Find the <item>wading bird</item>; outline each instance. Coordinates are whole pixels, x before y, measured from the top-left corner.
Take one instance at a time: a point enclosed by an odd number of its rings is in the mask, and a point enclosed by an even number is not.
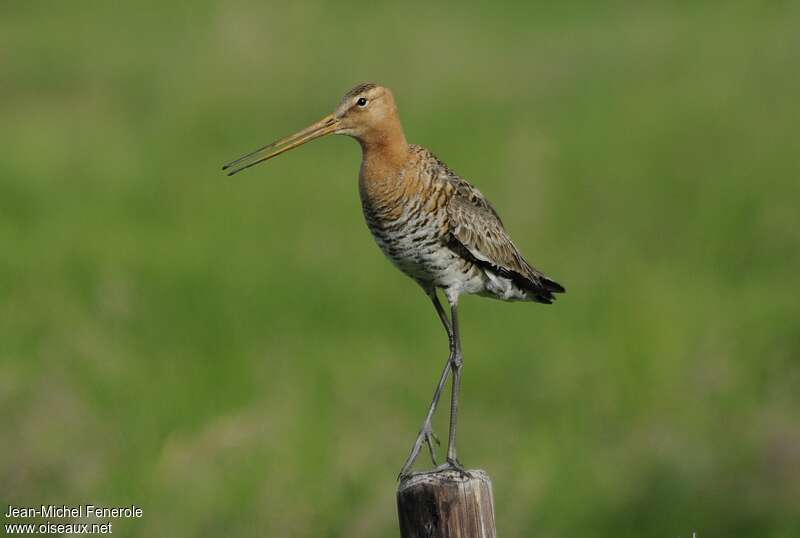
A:
[[[356,86],[345,94],[335,111],[305,129],[270,144],[225,165],[223,169],[232,175],[313,140],[331,134],[347,135],[356,139],[362,148],[359,186],[363,212],[368,226],[380,248],[393,264],[419,284],[430,299],[448,335],[450,352],[423,424],[400,473],[400,479],[407,477],[423,445],[427,446],[434,464],[436,460],[434,445],[438,440],[432,431],[432,419],[451,370],[453,375],[451,396],[449,437],[446,462],[436,469],[453,469],[466,473],[457,456],[456,429],[463,360],[460,340],[457,306],[461,294],[474,294],[507,301],[529,301],[550,304],[565,289],[529,264],[508,235],[497,213],[480,191],[452,171],[427,149],[407,143],[399,118],[393,94],[388,88],[368,83]],[[438,298],[437,288],[442,289],[450,307],[449,319]]]

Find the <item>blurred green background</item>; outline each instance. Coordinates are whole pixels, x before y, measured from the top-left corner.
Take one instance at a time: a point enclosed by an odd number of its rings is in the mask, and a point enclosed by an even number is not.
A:
[[[325,139],[229,180],[219,170],[222,163],[322,117],[356,82],[377,81],[394,89],[409,140],[428,147],[492,199],[526,257],[569,289],[553,307],[467,298],[460,303],[466,361],[459,452],[467,466],[486,468],[493,477],[499,535],[539,537],[787,537],[800,535],[800,341],[798,301],[800,290],[800,76],[800,6],[793,2],[466,4],[330,2],[234,2],[5,2],[0,18],[0,502],[21,505],[93,503],[143,506],[144,518],[115,522],[115,536],[396,536],[395,476],[416,434],[447,351],[446,339],[424,294],[382,258],[362,221],[357,186],[359,147],[346,138]]]

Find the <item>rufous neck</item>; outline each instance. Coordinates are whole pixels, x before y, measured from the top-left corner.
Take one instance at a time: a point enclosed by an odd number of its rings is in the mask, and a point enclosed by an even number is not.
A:
[[[383,125],[381,129],[371,130],[358,138],[362,151],[363,166],[370,176],[380,175],[385,176],[390,174],[394,171],[399,171],[406,162],[408,155],[408,145],[399,121],[394,121]]]

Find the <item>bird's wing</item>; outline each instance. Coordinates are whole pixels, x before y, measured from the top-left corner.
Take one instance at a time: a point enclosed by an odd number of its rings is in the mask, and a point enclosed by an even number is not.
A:
[[[459,177],[451,173],[449,180],[455,189],[447,204],[447,210],[452,238],[455,247],[476,263],[500,275],[511,279],[518,285],[532,292],[541,302],[551,302],[554,298],[551,293],[564,292],[564,288],[530,265],[524,258],[504,228],[501,219],[489,202],[478,189]]]
[[[446,179],[454,188],[454,195],[451,199],[458,199],[457,203],[467,202],[467,207],[473,206],[483,211],[487,212],[495,219],[501,230],[505,232],[501,218],[485,196],[475,187],[467,181],[448,169],[446,172]]]
[[[468,198],[455,194],[448,202],[447,209],[450,225],[451,235],[459,243],[475,258],[484,263],[493,265],[499,270],[512,271],[524,276],[528,276],[530,267],[525,261],[503,227],[501,221],[491,209],[485,199],[480,200],[486,204],[477,205]]]

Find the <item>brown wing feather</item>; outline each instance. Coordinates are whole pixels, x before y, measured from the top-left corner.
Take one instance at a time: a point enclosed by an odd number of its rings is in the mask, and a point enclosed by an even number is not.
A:
[[[421,153],[426,164],[427,172],[431,177],[450,185],[452,189],[446,208],[450,227],[451,246],[463,256],[486,269],[512,280],[521,288],[531,291],[536,300],[547,303],[555,299],[552,293],[563,293],[565,289],[529,264],[523,257],[507,233],[498,214],[483,194],[476,188],[451,170],[431,152],[419,146],[411,146],[414,150]]]
[[[563,287],[551,280],[527,262],[509,236],[495,210],[481,192],[459,177],[458,186],[449,201],[447,207],[453,241],[477,263],[502,276],[512,279],[517,285],[532,292],[537,299],[543,302],[551,302],[554,298],[553,293],[561,293],[565,291]]]

